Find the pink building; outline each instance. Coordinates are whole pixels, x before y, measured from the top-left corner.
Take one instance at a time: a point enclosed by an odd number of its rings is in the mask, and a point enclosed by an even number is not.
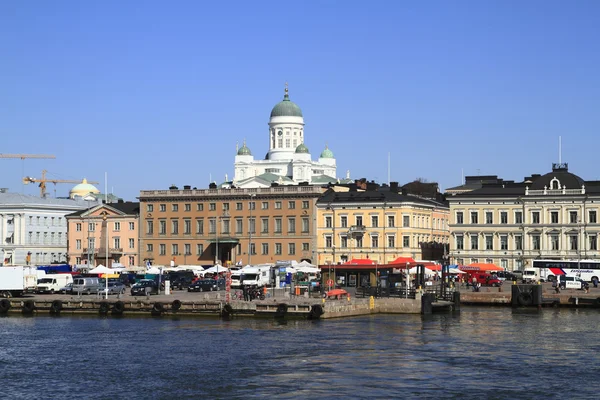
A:
[[[75,212],[67,215],[67,241],[68,261],[70,265],[89,265],[96,266],[100,264],[110,267],[114,263],[119,263],[125,266],[141,266],[140,259],[138,226],[139,218],[139,202],[119,202],[115,203],[103,204],[88,209]]]

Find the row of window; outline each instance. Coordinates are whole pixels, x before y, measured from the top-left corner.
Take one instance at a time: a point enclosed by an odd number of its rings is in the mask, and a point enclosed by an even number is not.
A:
[[[263,255],[270,255],[270,243],[260,243],[261,253]],[[274,243],[274,255],[283,255],[283,243]],[[296,243],[287,243],[287,255],[296,255]],[[192,244],[183,244],[183,255],[192,255]],[[180,249],[179,244],[171,244],[171,255],[180,255]],[[167,244],[159,244],[158,249],[159,255],[167,255]],[[204,244],[196,244],[196,255],[201,256],[204,252]],[[258,244],[254,243],[249,243],[249,250],[250,254],[255,255],[257,254],[256,249]],[[146,245],[146,251],[149,253],[153,253],[155,245],[150,243]],[[310,251],[310,244],[307,242],[302,244],[302,251],[305,252]],[[241,243],[236,246],[236,251],[237,255],[241,255],[242,253]]]
[[[208,234],[230,234],[232,229],[232,221],[228,218],[208,218]],[[284,227],[284,219],[279,217],[271,218],[263,217],[259,218],[261,233],[266,234],[270,232],[270,228],[275,234],[282,234]],[[240,218],[236,218],[233,222],[233,226],[235,234],[243,234],[244,230],[244,220]],[[288,217],[286,220],[287,226],[285,227],[287,233],[296,233],[296,217]],[[180,233],[180,219],[170,219],[170,234],[177,235]],[[301,217],[301,233],[310,233],[310,218],[306,217]],[[256,233],[257,218],[248,218],[247,225],[247,232],[252,234]],[[186,235],[192,234],[192,219],[183,219],[183,234]],[[195,219],[195,234],[204,235],[204,219]],[[158,235],[167,235],[167,220],[158,220]],[[155,220],[146,220],[146,235],[153,235],[155,228]],[[273,225],[271,227],[271,220]]]
[[[121,222],[117,221],[113,223],[113,231],[120,231],[121,229]],[[95,231],[97,223],[95,222],[89,222],[88,225],[88,231]],[[135,222],[129,222],[128,224],[130,232],[131,231],[135,230]],[[81,233],[82,229],[82,223],[76,223],[76,231]]]
[[[217,211],[217,202],[210,202],[208,205],[208,211]],[[283,201],[274,201],[273,204],[274,209],[283,209]],[[310,201],[304,199],[301,203],[302,209],[310,209]],[[182,205],[185,212],[192,212],[192,203],[187,203]],[[270,202],[264,201],[260,202],[261,210],[268,210]],[[248,210],[256,210],[256,201],[248,201]],[[287,201],[287,209],[296,209],[296,201]],[[158,212],[167,212],[167,204],[158,204]],[[235,210],[242,211],[244,207],[242,202],[235,202]],[[230,211],[230,203],[221,203],[222,211]],[[196,203],[196,211],[204,211],[204,203]],[[179,204],[171,204],[171,212],[179,212]],[[146,207],[147,212],[154,212],[154,204],[147,204]]]
[[[340,236],[340,248],[350,248],[348,247],[363,248],[363,237],[357,237],[354,239],[354,243],[349,246],[350,242],[348,236]],[[417,248],[420,242],[429,241],[429,236],[425,237],[417,235],[413,235],[413,247]],[[386,248],[396,248],[396,239],[395,235],[386,235],[387,240],[387,244]],[[379,236],[373,234],[370,239],[371,248],[378,248],[380,243]],[[406,235],[402,237],[402,247],[407,248],[411,247],[410,235]],[[331,235],[325,235],[325,248],[333,248],[333,239]],[[447,238],[441,238],[442,242]]]
[[[121,248],[121,242],[120,238],[112,238],[113,248]],[[93,249],[95,248],[96,242],[96,238],[88,238],[87,243],[88,241],[88,248]],[[135,239],[131,238],[128,241],[129,249],[135,249]],[[76,249],[81,251],[82,247],[82,240],[80,239],[76,239],[75,244],[76,242]]]
[[[416,216],[412,215],[412,227],[419,228],[428,228],[440,230],[444,230],[447,229],[447,220],[440,218],[431,218],[432,225],[430,227],[430,218],[425,216]],[[392,228],[396,227],[395,218],[394,214],[387,216],[387,227]],[[371,227],[375,228],[379,227],[379,215],[371,215]],[[340,228],[348,228],[348,216],[342,215],[340,218]],[[325,228],[333,228],[333,216],[325,216]],[[363,216],[357,215],[355,218],[355,226],[364,226]],[[411,227],[409,215],[403,215],[403,227]]]
[[[42,216],[29,216],[29,226],[63,226],[63,217],[50,217],[44,216],[42,221]],[[7,223],[13,223],[13,220],[8,220]]]
[[[129,264],[127,265],[132,266],[136,265],[135,262],[135,256],[128,256],[128,260]],[[76,257],[76,263],[77,265],[81,265],[82,263],[82,257]]]
[[[509,262],[509,260],[505,259],[501,259],[500,261],[500,265],[504,270],[508,270]],[[522,270],[522,266],[523,264],[522,260],[513,260],[515,261],[514,270]],[[456,264],[461,265],[466,265],[465,263],[465,259],[461,258],[457,258],[456,260]],[[470,260],[470,264],[479,263],[479,259],[475,258],[471,258]],[[485,263],[491,264],[495,263],[493,259],[489,258],[485,260]]]
[[[542,222],[542,213],[539,211],[531,211],[530,217],[531,216],[530,223],[534,224],[547,223],[555,224],[568,223],[573,224],[582,222],[580,219],[578,211],[568,211],[568,218],[565,222],[560,216],[560,211],[549,211],[546,219]],[[499,221],[495,222],[494,219],[494,212],[490,211],[485,211],[484,214],[485,219],[484,224],[495,224],[493,223],[505,224],[509,224],[508,211],[499,211]],[[523,215],[522,211],[515,211],[513,215],[513,224],[523,224]],[[587,223],[597,223],[597,210],[589,210]],[[479,211],[470,211],[470,224],[479,224]],[[456,224],[465,224],[464,213],[463,211],[456,211]]]
[[[508,235],[499,235],[499,243],[500,247],[495,247],[495,243],[493,239],[493,235],[485,235],[484,240],[484,246],[481,250],[523,250],[523,237],[520,235],[514,235],[513,245],[510,249]],[[557,234],[549,234],[547,245],[543,250],[561,250],[560,241],[560,236]],[[538,234],[530,235],[531,241],[530,245],[532,250],[542,250],[542,236]],[[480,239],[478,234],[469,235],[469,250],[480,250]],[[579,239],[578,235],[568,235],[568,250],[579,250]],[[456,235],[455,242],[455,246],[456,250],[465,250],[465,239],[463,235]],[[588,238],[588,246],[587,250],[597,250],[597,235],[590,235]]]
[[[63,232],[28,232],[27,244],[32,245],[66,245],[66,233],[63,237]],[[10,240],[9,243],[14,243],[14,236],[10,236],[6,241]]]

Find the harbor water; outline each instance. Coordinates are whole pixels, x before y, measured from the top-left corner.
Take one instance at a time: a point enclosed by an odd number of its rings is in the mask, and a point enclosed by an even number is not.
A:
[[[9,316],[0,318],[0,376],[3,398],[18,399],[58,398],[113,399],[225,398],[295,398],[312,399],[335,398],[482,398],[505,399],[598,398],[600,389],[596,384],[599,370],[598,346],[600,313],[597,309],[549,309],[526,311],[501,308],[463,307],[462,313],[430,315],[382,315],[334,320],[277,322],[273,320],[240,318],[231,320],[178,318],[122,318],[83,316]]]

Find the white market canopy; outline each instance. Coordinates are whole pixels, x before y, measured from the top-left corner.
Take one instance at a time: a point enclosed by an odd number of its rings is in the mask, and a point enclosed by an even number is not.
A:
[[[89,271],[88,273],[93,274],[111,274],[117,272],[110,268],[106,267],[103,265],[98,265],[98,266]]]
[[[303,261],[295,265],[296,268],[303,267],[310,267],[314,268],[317,266],[310,263],[305,260],[303,260]]]
[[[299,272],[308,273],[308,274],[315,273],[319,273],[320,271],[320,269],[316,267],[306,266],[298,266],[300,265],[296,266],[296,270]]]
[[[214,265],[214,266],[209,268],[204,271],[206,273],[219,273],[228,271],[228,268],[225,267],[220,265]]]
[[[149,268],[146,271],[147,274],[161,274],[161,269],[157,267],[153,266]]]
[[[425,267],[424,270],[424,272],[426,276],[430,276],[435,274],[435,272],[430,269]],[[417,267],[414,267],[409,270],[410,275],[411,274],[416,274],[418,269]]]

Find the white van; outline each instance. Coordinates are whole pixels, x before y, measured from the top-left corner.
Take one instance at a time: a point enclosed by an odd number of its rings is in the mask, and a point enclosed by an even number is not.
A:
[[[73,278],[71,274],[46,274],[45,277],[38,279],[37,284],[36,293],[59,293],[61,288],[63,288],[69,283],[73,283]]]
[[[539,280],[538,270],[537,269],[529,268],[530,269],[525,269],[523,270],[522,279],[523,283],[530,283],[535,282]]]
[[[231,271],[231,288],[240,288],[241,286],[241,282],[242,270],[233,270],[235,271]]]
[[[249,267],[241,269],[241,285],[245,285],[258,287],[262,287],[270,285],[270,276],[271,266],[258,266],[254,267]]]

